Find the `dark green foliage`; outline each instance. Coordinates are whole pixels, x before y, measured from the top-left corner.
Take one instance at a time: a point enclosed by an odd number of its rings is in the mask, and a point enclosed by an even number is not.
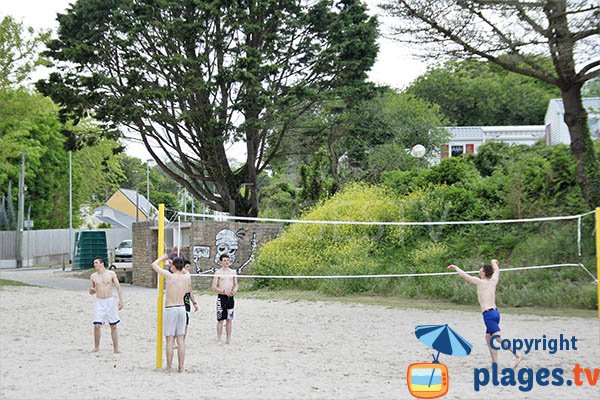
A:
[[[294,124],[298,134],[284,138],[280,155],[272,161],[273,169],[302,189],[301,197],[310,204],[331,194],[348,184],[357,181],[378,182],[381,174],[391,170],[408,170],[416,166],[426,166],[426,160],[409,156],[407,150],[416,144],[423,144],[430,151],[437,148],[447,139],[447,132],[439,127],[447,123],[437,107],[411,95],[396,92],[388,88],[376,88],[367,99],[347,101],[341,98],[334,98],[316,109]]]
[[[366,7],[358,0],[322,0],[308,4],[299,0],[238,2],[226,0],[206,1],[184,0],[123,1],[79,0],[64,14],[59,16],[59,37],[49,43],[47,55],[65,68],[38,84],[38,88],[61,105],[63,116],[77,121],[91,110],[107,131],[121,124],[140,135],[159,166],[197,199],[211,208],[252,216],[258,215],[257,179],[277,153],[281,141],[295,121],[324,99],[337,96],[343,99],[361,98],[367,90],[366,74],[376,58],[377,21],[366,13]],[[245,142],[247,156],[246,163],[238,167],[231,166],[225,151],[231,142]]]
[[[3,195],[2,200],[2,211],[4,216],[3,220],[4,220],[3,228],[7,230],[12,230],[16,229],[17,221],[16,214],[14,208],[12,188],[12,182],[9,181],[6,196]]]
[[[260,202],[260,216],[267,218],[293,218],[297,213],[297,209],[299,205],[299,197],[295,188],[280,175],[275,175],[272,177],[263,177],[260,191],[261,195]]]
[[[595,262],[593,214],[582,218],[582,253],[580,257],[577,239],[577,220],[521,223],[460,225],[382,226],[322,225],[291,224],[280,238],[268,243],[261,250],[253,271],[260,274],[318,275],[391,274],[445,272],[448,264],[458,264],[466,270],[478,270],[481,264],[493,258],[499,259],[503,268],[570,263],[581,263],[592,267]],[[490,143],[481,147],[481,153],[475,156],[448,158],[429,169],[417,168],[406,171],[393,171],[382,174],[382,182],[387,188],[362,184],[351,185],[306,213],[303,218],[319,220],[374,221],[464,221],[526,218],[584,213],[589,210],[572,175],[575,162],[565,146],[512,146]],[[498,290],[498,304],[517,306],[534,305],[556,307],[564,306],[594,308],[596,304],[594,286],[590,276],[579,267],[503,273]],[[356,292],[424,298],[436,298],[459,303],[475,304],[477,300],[475,288],[456,276],[448,277],[421,277],[390,279],[292,280],[265,280],[255,284],[274,288],[289,287],[317,290],[337,295]]]
[[[473,60],[449,61],[441,67],[433,67],[415,80],[405,91],[431,103],[439,105],[443,113],[455,124],[461,126],[512,125],[536,125],[543,124],[545,113],[550,99],[560,97],[560,92],[556,87],[533,78],[510,72],[495,64]]]
[[[433,97],[456,125],[492,125],[541,123],[545,104],[550,97],[558,97],[558,91],[564,107],[564,119],[569,131],[571,149],[576,159],[578,184],[589,207],[594,208],[600,203],[600,162],[597,158],[589,130],[587,112],[583,106],[582,89],[587,82],[598,78],[599,54],[596,41],[589,39],[598,35],[597,7],[590,7],[587,2],[549,1],[544,2],[494,1],[390,1],[380,6],[397,19],[392,33],[403,41],[420,45],[426,58],[452,60],[444,67],[434,69],[435,79],[422,79],[414,85],[417,96],[429,99]],[[550,93],[552,86],[556,95]]]

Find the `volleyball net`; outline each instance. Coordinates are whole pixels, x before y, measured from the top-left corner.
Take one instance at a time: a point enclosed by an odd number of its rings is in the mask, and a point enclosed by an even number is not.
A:
[[[181,226],[181,218],[220,221],[225,225],[231,221],[260,224],[284,224],[279,246],[272,246],[266,251],[273,253],[274,258],[261,263],[248,274],[243,274],[247,262],[237,267],[241,278],[262,279],[329,279],[418,277],[455,275],[454,272],[430,272],[432,258],[444,259],[439,254],[444,250],[454,253],[443,236],[443,227],[463,227],[459,235],[473,248],[471,254],[481,256],[480,246],[496,254],[516,241],[527,244],[527,237],[545,236],[559,256],[568,257],[570,262],[503,268],[502,271],[519,271],[568,267],[579,267],[597,283],[597,279],[581,262],[584,244],[589,248],[593,247],[584,236],[588,237],[593,226],[595,210],[587,213],[565,216],[478,221],[357,221],[267,218],[204,214],[178,212],[178,221],[171,224]],[[415,245],[415,252],[403,252],[411,257],[408,267],[415,267],[417,271],[403,271],[402,264],[404,260],[400,259],[390,263],[384,268],[389,273],[348,273],[356,270],[352,262],[339,274],[322,274],[316,273],[331,266],[339,271],[339,263],[326,261],[332,247],[350,247],[349,253],[363,252],[361,262],[370,259],[364,250],[371,252],[372,257],[390,258],[390,254],[399,254],[398,249],[402,244],[398,239],[415,243],[426,234],[432,238]],[[234,255],[241,246],[234,234],[230,234],[230,241],[217,237],[216,242],[217,255],[230,252]],[[304,261],[314,257],[302,257],[307,250],[314,256],[320,253],[325,255],[323,262],[325,268],[316,265],[307,268],[298,258]],[[196,276],[210,276],[218,266],[218,259],[208,260],[209,268],[198,267]],[[299,266],[293,274],[272,273],[284,270],[280,265],[288,261]],[[470,226],[495,226],[491,229],[463,229]],[[499,233],[497,226],[512,225],[510,229],[504,228]],[[534,260],[548,259],[547,255],[537,255]],[[456,236],[458,232],[454,229],[448,236]],[[462,261],[466,257],[451,256]],[[524,228],[514,227],[519,225],[530,225]],[[521,266],[526,261],[520,257]],[[468,242],[471,237],[479,240]],[[477,269],[466,273],[478,273]],[[317,264],[319,260],[312,260],[313,264]],[[259,273],[267,269],[270,273]],[[358,240],[362,236],[364,243]],[[341,259],[348,258],[341,254]],[[422,263],[428,264],[424,269]],[[354,249],[350,244],[355,243]]]
[[[591,297],[600,298],[598,283],[600,264],[596,255],[600,250],[600,207],[593,211],[574,215],[515,219],[489,220],[407,221],[393,219],[374,221],[344,218],[343,212],[333,218],[316,218],[314,213],[308,213],[305,219],[266,218],[179,212],[168,223],[171,229],[178,230],[176,246],[182,250],[182,225],[199,220],[214,223],[210,234],[196,234],[189,241],[188,255],[197,267],[192,279],[212,278],[219,267],[219,255],[224,254],[233,257],[232,267],[238,271],[238,278],[254,288],[287,288],[321,290],[328,294],[366,293],[373,294],[436,297],[462,302],[469,299],[456,296],[474,296],[474,291],[458,287],[465,284],[446,268],[450,264],[458,265],[469,274],[477,274],[482,263],[489,263],[492,258],[499,258],[503,283],[501,291],[508,288],[517,298],[521,289],[533,291],[540,301],[557,304],[557,298],[568,298],[585,286],[588,304]],[[159,209],[159,256],[164,248],[164,204]],[[278,226],[278,233],[267,239],[259,235],[264,226]],[[596,261],[596,275],[586,267]],[[158,304],[162,304],[162,287],[160,283]],[[157,348],[157,367],[160,352]],[[526,271],[537,274],[533,278]],[[554,285],[563,281],[564,286]],[[554,286],[553,293],[547,286]]]
[[[193,258],[196,266],[195,278],[211,278],[218,267],[218,255],[225,253],[234,257],[233,265],[242,280],[252,280],[252,288],[293,288],[323,291],[330,294],[369,293],[421,295],[439,297],[452,294],[461,283],[447,280],[456,272],[448,272],[446,266],[451,263],[457,264],[470,274],[478,274],[480,265],[494,258],[500,259],[502,273],[522,271],[543,270],[539,276],[541,281],[547,280],[598,284],[598,278],[586,266],[594,257],[594,210],[583,214],[517,219],[454,221],[370,221],[265,218],[179,212],[171,224],[174,228],[181,225],[181,219],[192,220],[217,221],[225,226],[229,224],[262,226],[277,224],[282,226],[281,234],[271,243],[256,243],[256,233],[252,239],[245,238],[247,247],[252,247],[251,254],[243,259],[237,251],[244,246],[228,228],[230,241],[225,240],[227,235],[215,238],[216,256],[208,255],[202,260],[194,254]],[[422,282],[413,283],[381,282],[386,278],[421,278]],[[512,286],[525,287],[529,280],[510,282]],[[261,247],[258,261],[255,247]]]

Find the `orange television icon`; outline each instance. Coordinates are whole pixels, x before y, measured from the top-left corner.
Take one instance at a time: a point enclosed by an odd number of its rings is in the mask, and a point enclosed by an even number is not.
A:
[[[448,392],[449,386],[449,378],[447,366],[438,362],[431,363],[414,363],[409,365],[407,373],[407,383],[410,394],[417,398],[426,399],[430,399],[443,396]]]

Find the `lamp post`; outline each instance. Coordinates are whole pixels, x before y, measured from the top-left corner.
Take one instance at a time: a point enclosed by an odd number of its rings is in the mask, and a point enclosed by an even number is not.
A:
[[[69,264],[72,264],[73,260],[73,251],[72,253],[73,247],[72,237],[73,229],[73,217],[72,219],[73,214],[72,193],[72,151],[69,151],[69,233],[68,254]]]
[[[21,152],[21,166],[19,178],[18,206],[17,230],[16,243],[16,268],[23,268],[23,255],[22,251],[23,239],[24,211],[24,197],[25,161],[25,152]]]
[[[148,203],[147,206],[147,220],[150,220],[151,203],[150,200],[150,163],[154,162],[154,160],[152,159],[147,159],[146,162],[146,167],[147,172],[146,181],[146,198]]]

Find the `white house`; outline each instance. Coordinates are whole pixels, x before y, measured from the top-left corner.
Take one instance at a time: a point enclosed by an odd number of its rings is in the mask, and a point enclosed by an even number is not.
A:
[[[547,145],[564,144],[570,144],[570,137],[567,126],[564,122],[564,109],[562,99],[552,99],[549,103],[543,125],[503,126],[475,126],[445,127],[451,137],[448,143],[443,145],[440,154],[442,159],[463,154],[476,153],[479,146],[490,141],[497,141],[512,144],[522,144],[530,146],[543,139]],[[600,97],[582,98],[584,108],[588,113],[588,121],[592,140],[600,140]]]
[[[444,127],[452,135],[449,143],[442,145],[441,158],[456,156],[472,153],[477,153],[478,147],[484,143],[491,141],[499,141],[511,144],[519,144],[532,145],[545,137],[545,125],[525,125],[521,126],[482,126],[460,127]]]
[[[546,144],[551,145],[562,143],[563,144],[570,144],[570,137],[568,128],[564,121],[564,108],[562,99],[552,99],[549,103],[544,120],[546,132]],[[582,98],[583,105],[588,114],[588,123],[592,140],[600,140],[600,97]]]

